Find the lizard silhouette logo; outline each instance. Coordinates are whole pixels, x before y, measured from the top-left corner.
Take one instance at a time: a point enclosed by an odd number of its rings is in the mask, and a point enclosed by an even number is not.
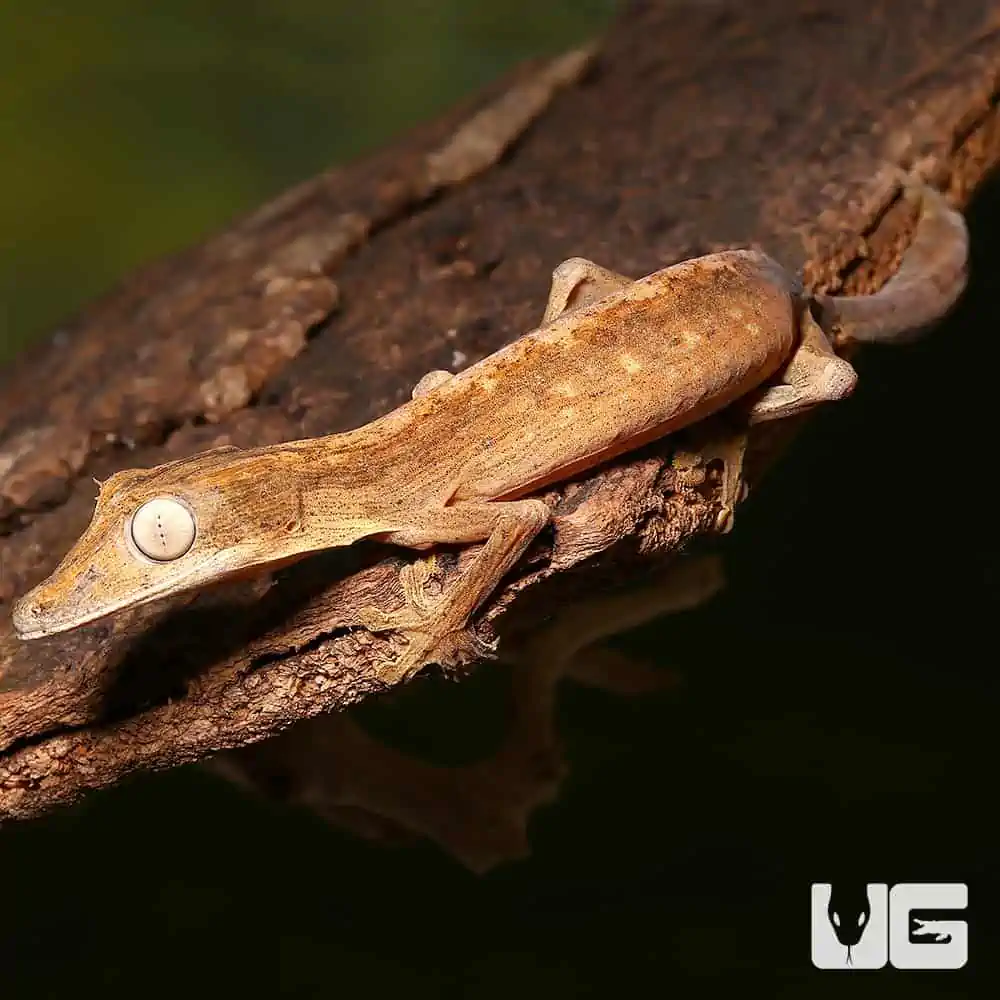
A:
[[[919,939],[930,940],[936,943],[948,943],[952,941],[952,936],[949,923],[945,921],[931,920],[921,920],[911,914],[912,925],[910,931],[910,941]],[[924,937],[931,934],[930,938]]]
[[[902,883],[896,884],[838,881],[812,884],[812,963],[820,969],[880,969],[888,964],[897,969],[957,969],[965,966],[968,956],[968,924],[964,912],[968,904],[968,888],[963,883]]]

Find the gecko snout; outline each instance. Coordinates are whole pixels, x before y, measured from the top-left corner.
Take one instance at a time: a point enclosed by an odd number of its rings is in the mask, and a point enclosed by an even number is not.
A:
[[[22,638],[29,638],[40,631],[46,618],[47,607],[44,603],[36,599],[29,593],[16,602],[12,610],[12,621],[15,632]]]
[[[50,577],[25,594],[12,606],[11,619],[15,631],[21,639],[30,639],[64,631],[94,617],[89,612],[94,603],[90,588],[103,574],[91,565],[83,573]]]

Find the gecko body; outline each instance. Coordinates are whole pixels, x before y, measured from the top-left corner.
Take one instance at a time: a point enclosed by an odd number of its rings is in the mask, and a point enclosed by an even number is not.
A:
[[[417,549],[485,542],[473,562],[431,607],[420,593],[409,592],[407,607],[388,616],[372,611],[369,627],[406,633],[408,648],[385,675],[390,681],[411,674],[428,662],[451,662],[468,654],[468,621],[550,518],[549,507],[529,495],[735,404],[748,424],[786,417],[851,393],[857,378],[852,366],[836,355],[798,281],[761,251],[733,250],[688,260],[635,281],[577,257],[557,267],[542,325],[457,375],[428,373],[405,405],[366,425],[346,433],[247,450],[218,449],[151,469],[119,472],[102,484],[91,524],[50,577],[16,603],[12,619],[21,638],[34,638],[74,628],[119,610],[251,572],[277,568],[313,552],[370,538]],[[944,314],[962,289],[967,241],[963,220],[934,192],[926,192],[916,236],[904,262],[907,304],[919,290],[931,290],[917,312],[900,308],[900,289],[891,282],[873,296],[861,321],[837,317],[837,333],[848,338],[894,340],[918,320],[927,325]],[[940,272],[960,258],[963,263],[948,280]],[[951,242],[944,256],[939,245],[942,232]],[[935,272],[919,283],[921,267]]]

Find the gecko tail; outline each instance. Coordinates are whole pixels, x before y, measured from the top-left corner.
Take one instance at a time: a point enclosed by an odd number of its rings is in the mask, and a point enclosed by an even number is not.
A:
[[[896,274],[875,294],[840,297],[820,295],[814,297],[820,324],[827,333],[850,341],[874,343],[905,343],[915,341],[949,312],[965,289],[968,273],[969,237],[964,217],[949,205],[942,194],[933,188],[915,184],[907,186],[907,195],[920,199],[920,212],[912,242],[904,253]]]

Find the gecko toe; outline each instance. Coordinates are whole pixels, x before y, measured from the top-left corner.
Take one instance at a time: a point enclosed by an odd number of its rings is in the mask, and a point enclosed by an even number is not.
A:
[[[434,664],[451,671],[478,660],[496,658],[496,643],[488,643],[469,631],[461,630],[437,634],[414,630],[400,630],[409,643],[393,665],[379,671],[380,679],[390,685],[409,679],[425,667]]]
[[[830,400],[837,400],[845,398],[853,392],[857,383],[857,374],[854,368],[847,362],[839,358],[830,358],[824,367],[819,380],[818,388],[823,398]]]

